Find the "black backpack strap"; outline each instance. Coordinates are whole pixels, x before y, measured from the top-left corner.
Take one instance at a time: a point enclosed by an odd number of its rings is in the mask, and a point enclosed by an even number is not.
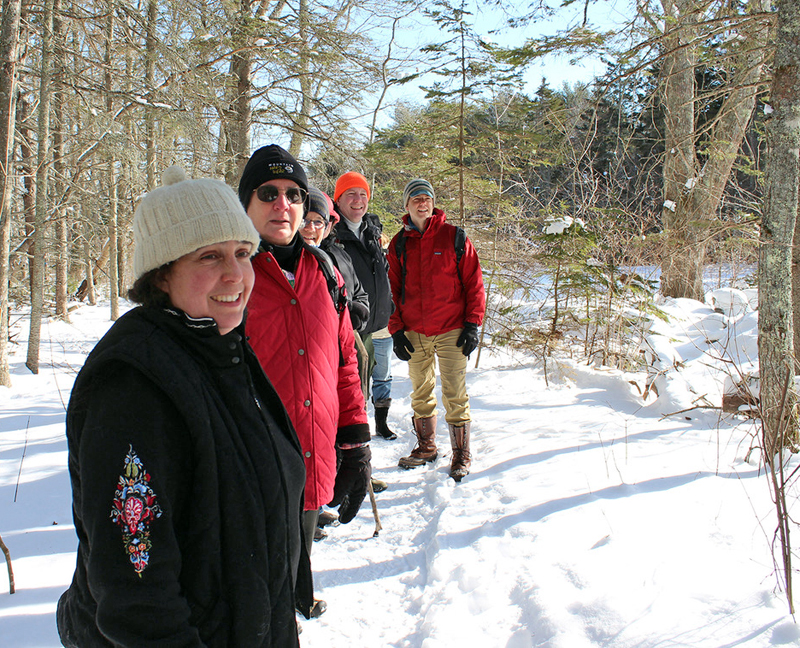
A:
[[[400,303],[404,303],[405,291],[406,267],[407,256],[406,249],[406,239],[405,232],[401,232],[400,236],[395,239],[395,253],[400,264],[401,273],[400,294]],[[456,265],[459,281],[463,290],[464,286],[460,265],[461,260],[465,252],[465,248],[467,236],[463,228],[456,226],[456,231],[454,239],[454,245],[456,256]]]
[[[316,247],[308,245],[306,248],[315,258],[326,281],[327,286],[337,313],[341,315],[344,311],[347,304],[346,296],[337,281],[333,262],[329,255],[324,251]]]
[[[324,251],[316,247],[309,245],[304,245],[305,249],[314,256],[326,281],[327,287],[337,314],[341,316],[347,305],[347,299],[345,293],[339,285],[337,281],[333,262],[330,256]],[[344,356],[340,344],[339,346],[339,356],[340,354],[339,366],[345,366]]]
[[[400,264],[400,273],[401,277],[400,286],[400,304],[404,303],[405,293],[406,265],[407,258],[406,253],[406,236],[404,231],[401,231],[400,235],[395,240],[395,253]]]
[[[465,251],[466,238],[466,233],[464,229],[456,225],[456,230],[454,244],[456,255],[456,264],[458,277],[463,289],[464,285],[460,265],[461,260]]]

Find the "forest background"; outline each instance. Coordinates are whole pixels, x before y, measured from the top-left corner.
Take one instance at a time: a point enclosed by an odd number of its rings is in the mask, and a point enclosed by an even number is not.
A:
[[[31,313],[26,366],[37,374],[42,317],[69,319],[69,300],[95,301],[96,289],[108,296],[112,321],[131,282],[132,216],[139,197],[159,184],[162,169],[180,163],[191,177],[218,176],[235,188],[244,163],[256,147],[275,141],[303,161],[313,183],[330,194],[339,174],[354,169],[366,174],[374,189],[371,205],[390,235],[400,227],[402,187],[413,176],[429,178],[450,221],[466,227],[480,254],[490,302],[481,343],[527,350],[546,362],[553,353],[568,353],[591,364],[630,369],[648,364],[630,331],[643,321],[630,313],[657,309],[654,294],[703,300],[703,272],[711,263],[752,270],[741,275],[759,292],[759,376],[732,376],[730,398],[756,403],[763,424],[765,457],[772,470],[786,577],[790,580],[790,517],[781,496],[783,449],[797,449],[794,347],[800,339],[800,260],[795,257],[800,143],[800,3],[792,0],[555,0],[468,2],[464,0],[358,0],[2,0],[0,19],[0,386],[8,386],[9,304],[27,306]],[[587,82],[526,86],[526,70],[551,58],[599,61],[603,72]],[[657,283],[637,270],[644,265],[660,269]],[[659,370],[652,365],[647,390],[656,386]],[[539,310],[519,306],[539,294]]]

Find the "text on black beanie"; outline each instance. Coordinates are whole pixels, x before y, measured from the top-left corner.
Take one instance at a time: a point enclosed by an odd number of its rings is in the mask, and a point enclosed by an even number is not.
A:
[[[253,191],[261,185],[270,180],[277,179],[288,179],[293,181],[304,190],[308,192],[308,181],[304,169],[290,153],[276,144],[272,144],[260,148],[254,152],[248,161],[243,171],[238,188],[238,196],[243,206],[247,209]]]

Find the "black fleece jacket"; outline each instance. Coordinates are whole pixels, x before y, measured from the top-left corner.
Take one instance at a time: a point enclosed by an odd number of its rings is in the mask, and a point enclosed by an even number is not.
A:
[[[388,263],[380,243],[382,228],[379,217],[374,214],[368,213],[364,215],[358,237],[350,230],[346,223],[340,221],[335,227],[332,234],[337,242],[343,247],[351,259],[355,272],[368,295],[369,300],[370,316],[368,321],[361,331],[364,334],[370,334],[387,326],[391,314],[394,309],[388,275]]]
[[[76,572],[71,586],[58,602],[57,622],[64,646],[209,647],[244,648],[298,646],[295,605],[307,606],[311,597],[310,571],[300,532],[304,467],[297,437],[281,403],[243,337],[243,326],[223,336],[210,318],[193,319],[179,311],[137,308],[118,320],[90,354],[75,383],[66,417],[74,522],[79,541]]]

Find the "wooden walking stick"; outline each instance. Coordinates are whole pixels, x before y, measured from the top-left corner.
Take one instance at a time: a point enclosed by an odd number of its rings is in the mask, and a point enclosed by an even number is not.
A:
[[[9,577],[9,593],[14,595],[15,591],[15,587],[14,578],[11,560],[10,553],[7,547],[0,536],[0,547],[6,559]],[[377,529],[376,534],[377,536]]]
[[[376,525],[373,537],[378,537],[379,533],[382,528],[378,512],[376,500],[373,488],[371,478],[368,483],[368,490],[373,513]]]

